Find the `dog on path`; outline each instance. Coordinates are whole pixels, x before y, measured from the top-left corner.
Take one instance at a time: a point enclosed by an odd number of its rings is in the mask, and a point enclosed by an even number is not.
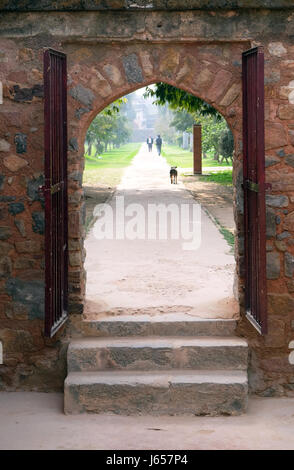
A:
[[[177,184],[177,177],[178,175],[177,168],[176,166],[172,166],[170,170],[170,174],[171,184]]]

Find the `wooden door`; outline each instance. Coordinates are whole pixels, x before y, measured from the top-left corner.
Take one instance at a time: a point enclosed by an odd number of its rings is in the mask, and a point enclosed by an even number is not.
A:
[[[66,56],[62,53],[48,48],[44,53],[44,74],[45,118],[45,184],[43,188],[45,199],[45,336],[52,337],[67,319],[68,285],[68,224],[67,179],[67,77]]]
[[[265,166],[264,143],[264,55],[261,48],[253,48],[243,53],[242,58],[243,93],[243,154],[244,220],[245,242],[245,291],[246,313],[247,318],[261,334],[265,334],[267,330],[267,304],[266,281],[266,217],[265,194]]]

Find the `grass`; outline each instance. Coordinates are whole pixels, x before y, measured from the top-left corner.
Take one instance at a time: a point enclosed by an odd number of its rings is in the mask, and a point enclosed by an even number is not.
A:
[[[234,254],[235,238],[235,237],[231,230],[228,229],[220,223],[220,221],[212,215],[208,209],[205,209],[206,212],[208,216],[212,219],[214,223],[217,227],[220,233],[221,233],[228,244],[230,248],[230,254]]]
[[[141,143],[130,143],[122,146],[120,148],[111,150],[104,153],[97,158],[94,157],[96,149],[93,146],[91,155],[85,154],[85,168],[83,176],[83,185],[94,186],[98,183],[105,186],[114,187],[120,182],[124,169],[129,166],[133,158],[137,153],[140,147]]]
[[[162,156],[166,158],[167,161],[170,166],[175,166],[183,168],[192,168],[193,164],[193,159],[192,152],[185,150],[173,145],[164,145],[162,149]]]
[[[224,185],[229,186],[233,185],[232,184],[232,170],[225,170],[221,171],[214,172],[210,173],[212,174],[200,176],[202,181],[213,182]]]
[[[227,242],[231,248],[231,252],[233,253],[234,246],[235,242],[235,238],[233,233],[229,230],[224,227],[225,226],[219,225],[219,230],[220,232],[224,237]]]
[[[184,150],[177,146],[173,145],[164,145],[162,150],[162,154],[167,160],[170,166],[177,166],[181,168],[193,168],[193,153],[187,150]],[[227,162],[219,163],[213,159],[213,154],[208,154],[208,158],[202,159],[202,167],[214,167],[216,166],[223,167],[231,166],[226,163]]]

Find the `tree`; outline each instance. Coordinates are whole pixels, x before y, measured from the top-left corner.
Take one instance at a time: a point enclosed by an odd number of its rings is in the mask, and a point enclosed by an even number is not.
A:
[[[190,113],[184,110],[179,110],[175,112],[174,113],[174,117],[171,123],[172,126],[179,131],[184,132],[192,132],[192,128],[195,123],[195,113]]]
[[[233,159],[234,141],[232,132],[227,128],[228,129],[224,130],[221,136],[220,143],[220,149],[223,159],[222,158],[222,162],[224,158],[229,165],[228,159],[232,160]]]
[[[232,158],[233,148],[233,134],[229,131],[225,119],[212,107],[200,99],[169,85],[163,84],[157,84],[154,90],[150,88],[154,96],[157,97],[155,103],[160,106],[166,106],[166,102],[171,103],[168,105],[172,110],[173,114],[173,118],[170,122],[170,126],[180,133],[184,132],[193,133],[193,124],[200,124],[202,127],[202,146],[204,157],[209,152],[213,152],[213,157],[216,161],[221,162],[225,159],[228,163],[228,158]],[[180,142],[182,137],[178,134],[174,136],[174,141]],[[183,101],[187,98],[187,102]]]
[[[88,147],[87,152],[90,157],[93,145],[96,147],[95,157],[107,150],[108,146],[112,144],[118,147],[123,143],[127,142],[130,136],[131,132],[124,116],[122,115],[121,110],[126,102],[124,97],[118,100],[117,100],[107,107],[94,118],[88,129],[85,140]]]
[[[144,93],[144,97],[150,97],[155,98],[154,104],[162,106],[163,105],[168,104],[170,108],[176,110],[185,111],[191,113],[197,112],[202,115],[207,115],[214,116],[218,119],[222,118],[216,109],[201,99],[189,93],[175,87],[162,82],[158,82],[152,87],[146,87],[146,92]]]

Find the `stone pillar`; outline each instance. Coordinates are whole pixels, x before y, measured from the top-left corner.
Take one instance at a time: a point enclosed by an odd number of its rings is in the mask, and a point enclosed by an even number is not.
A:
[[[202,154],[201,133],[201,125],[196,124],[194,125],[193,126],[193,174],[202,174]]]

